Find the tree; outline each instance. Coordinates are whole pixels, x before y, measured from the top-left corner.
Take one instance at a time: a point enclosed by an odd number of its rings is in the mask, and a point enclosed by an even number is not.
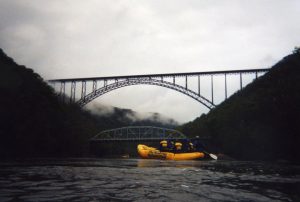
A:
[[[300,47],[296,46],[293,51],[294,54],[300,54]]]

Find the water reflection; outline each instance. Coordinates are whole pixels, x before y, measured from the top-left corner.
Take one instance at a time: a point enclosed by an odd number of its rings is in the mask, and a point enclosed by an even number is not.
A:
[[[169,161],[141,159],[35,159],[31,160],[0,163],[0,201],[119,201],[144,201],[145,199],[157,201],[277,201],[300,201],[300,170],[299,166],[246,162],[206,161]]]
[[[139,168],[146,167],[168,167],[183,168],[187,168],[200,167],[201,165],[201,161],[191,161],[193,160],[187,161],[178,161],[164,160],[146,159],[138,159],[137,162],[137,167],[141,167]]]

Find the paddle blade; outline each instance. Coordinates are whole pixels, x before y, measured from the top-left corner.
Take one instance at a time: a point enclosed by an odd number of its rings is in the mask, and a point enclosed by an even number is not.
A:
[[[215,155],[210,153],[209,155],[212,159],[217,160],[219,158]]]

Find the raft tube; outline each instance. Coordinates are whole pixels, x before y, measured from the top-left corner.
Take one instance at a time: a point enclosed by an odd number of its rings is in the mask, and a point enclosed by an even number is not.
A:
[[[166,152],[162,152],[159,150],[155,148],[146,146],[146,145],[139,144],[137,147],[138,153],[142,158],[149,159],[154,159],[173,160],[192,160],[204,158],[204,153],[200,152],[179,153]]]

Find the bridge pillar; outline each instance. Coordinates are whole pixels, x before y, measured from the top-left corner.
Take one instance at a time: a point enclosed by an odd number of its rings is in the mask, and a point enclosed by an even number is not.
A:
[[[65,102],[65,82],[61,82],[60,84],[61,84],[60,88],[60,92],[59,95],[61,98],[62,102]]]
[[[81,95],[81,99],[85,100],[86,92],[86,81],[82,81],[82,86]]]
[[[104,82],[104,86],[107,90],[107,80],[105,78]]]
[[[225,99],[227,99],[227,74],[225,72]]]
[[[71,93],[70,100],[71,104],[73,102],[75,102],[75,98],[76,88],[76,81],[72,81],[71,84]]]
[[[242,73],[240,73],[240,88],[242,91]]]
[[[185,79],[185,89],[188,89],[188,79],[186,74]]]
[[[96,94],[97,86],[97,80],[93,80],[93,86],[92,91],[95,95]]]
[[[200,75],[198,75],[198,95],[200,95]]]
[[[211,75],[211,96],[212,102],[214,105],[214,99],[213,86],[213,75]]]

